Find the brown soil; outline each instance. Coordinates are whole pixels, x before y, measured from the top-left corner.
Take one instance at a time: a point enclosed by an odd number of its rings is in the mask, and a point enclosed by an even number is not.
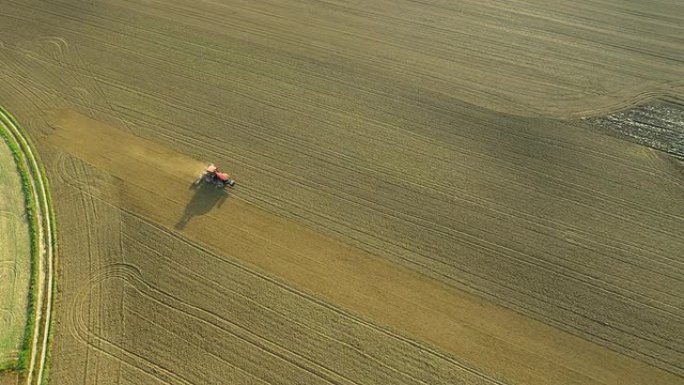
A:
[[[103,4],[11,2],[3,9],[0,54],[7,58],[0,98],[34,135],[51,178],[60,235],[59,292],[50,383],[293,384],[669,384],[684,383],[683,327],[684,212],[681,169],[664,154],[592,132],[581,122],[555,120],[612,111],[664,93],[681,98],[682,6],[664,1],[657,7],[629,3],[619,10],[606,3],[461,2],[457,5],[415,2],[250,2],[110,2]],[[239,186],[225,195],[213,188],[190,189],[190,184],[208,160],[235,176]],[[623,31],[628,20],[636,31]]]
[[[17,372],[12,371],[10,372],[6,372],[0,373],[0,385],[19,385],[20,383],[20,378]]]

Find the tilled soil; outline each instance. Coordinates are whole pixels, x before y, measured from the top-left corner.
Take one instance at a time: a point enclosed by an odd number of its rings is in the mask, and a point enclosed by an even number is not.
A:
[[[662,94],[681,98],[682,6],[675,2],[612,4],[543,2],[307,2],[111,2],[92,4],[8,2],[2,17],[0,58],[7,63],[0,99],[32,131],[51,178],[60,235],[59,289],[50,381],[54,383],[289,384],[472,384],[674,384],[683,382],[682,284],[684,213],[681,167],[664,153],[598,133],[585,121],[558,119],[612,113]],[[239,184],[226,195],[212,188],[191,189],[191,183],[209,160],[233,175]]]
[[[616,137],[621,138],[666,152],[684,161],[684,104],[662,102],[655,104],[651,104],[640,106],[606,116],[588,119],[594,126]]]

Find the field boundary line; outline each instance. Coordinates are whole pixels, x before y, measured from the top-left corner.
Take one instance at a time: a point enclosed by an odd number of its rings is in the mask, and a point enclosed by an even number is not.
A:
[[[32,248],[30,301],[29,316],[22,354],[16,368],[24,373],[27,385],[44,385],[47,379],[48,346],[51,340],[51,329],[53,294],[56,283],[54,279],[54,263],[56,252],[56,230],[51,198],[48,192],[48,183],[45,171],[31,141],[16,120],[7,110],[0,106],[0,132],[11,148],[22,176],[27,202],[27,209],[30,213]]]

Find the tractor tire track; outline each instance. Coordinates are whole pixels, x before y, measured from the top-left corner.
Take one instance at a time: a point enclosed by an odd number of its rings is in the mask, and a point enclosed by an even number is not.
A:
[[[94,272],[87,283],[80,289],[70,305],[70,322],[68,326],[74,336],[93,349],[108,355],[116,360],[141,371],[166,384],[172,384],[195,385],[195,384],[178,375],[155,364],[151,361],[101,337],[90,329],[89,323],[84,317],[91,314],[90,309],[90,302],[91,290],[101,283],[109,279],[119,279],[129,283],[131,275],[139,273],[134,266],[123,264],[110,266],[98,272]]]
[[[100,351],[125,365],[139,369],[142,366],[147,368],[148,364],[140,364],[145,360],[134,358],[139,356],[124,352],[125,357],[119,357],[120,352],[124,348],[98,336],[94,336],[95,332],[89,328],[83,317],[88,314],[84,304],[79,304],[87,300],[88,293],[88,288],[83,288],[79,295],[78,305],[72,305],[70,312],[72,317],[76,316],[72,313],[80,313],[80,320],[69,325],[69,329],[73,335],[77,336],[79,340],[96,350]],[[283,286],[286,290],[306,298],[327,309],[333,310],[342,314],[346,317],[353,317],[354,322],[392,337],[405,343],[415,344],[415,342],[404,337],[357,318],[345,311],[332,307],[328,304],[300,291],[288,286]],[[435,356],[446,360],[460,369],[481,377],[486,383],[504,385],[502,382],[496,382],[491,378],[486,380],[482,373],[474,371],[467,366],[453,360],[453,357],[449,357],[420,345],[421,350],[428,351]],[[261,278],[272,284],[275,284],[281,287],[282,283],[258,273],[226,259],[208,250],[200,248],[203,253],[210,253],[215,258],[223,262],[227,262]],[[365,353],[350,346],[350,348],[368,359],[372,361],[377,361],[377,365],[386,366],[391,370],[396,371],[409,378],[413,378],[410,373],[406,373],[400,368],[390,367]],[[102,282],[101,275],[107,276],[108,278],[122,278],[122,274],[116,273],[108,274],[109,267],[99,273],[94,275],[92,279],[91,290],[98,282]],[[199,247],[174,233],[162,228],[158,228],[162,233],[170,236],[193,248]],[[120,208],[97,196],[94,192],[83,191],[83,194],[89,195],[93,199],[97,200],[98,204],[102,204],[116,208]],[[160,374],[152,370],[141,370],[149,375]],[[146,219],[137,217],[136,213],[126,212],[142,221],[149,223]],[[112,265],[112,270],[116,272],[120,271],[117,265]],[[135,270],[136,274],[140,274],[135,266],[131,266],[129,270]],[[424,383],[418,379],[414,379],[409,383]],[[277,309],[268,308],[270,311],[278,313]],[[334,339],[333,340],[344,345],[347,343]],[[324,338],[333,338],[326,335]],[[125,281],[132,285],[132,283],[127,280]],[[156,228],[156,225],[148,223]],[[249,297],[244,300],[250,301]],[[78,327],[71,327],[75,324]],[[241,369],[236,367],[237,371]],[[318,334],[321,332],[313,332]]]
[[[230,295],[237,296],[243,301],[263,310],[267,313],[283,319],[288,319],[291,324],[307,329],[307,334],[317,335],[351,350],[360,355],[365,359],[372,362],[380,367],[384,367],[401,375],[409,379],[414,383],[419,384],[428,385],[427,383],[402,370],[400,367],[391,366],[346,342],[315,329],[308,325],[296,320],[289,319],[287,314],[275,307],[260,303],[240,292],[229,287],[224,287],[217,282],[197,273],[186,266],[168,258],[168,262],[177,265],[178,269],[186,271],[187,273],[186,277],[194,276],[198,282],[203,282],[212,287],[223,295]],[[138,239],[131,238],[138,246],[151,252],[160,255],[158,251],[143,243]],[[190,243],[180,238],[175,239],[189,246]],[[172,233],[164,232],[165,235],[173,236]],[[222,258],[221,262],[226,262]],[[245,325],[240,326],[245,327]]]
[[[223,263],[266,282],[294,295],[305,299],[321,307],[338,314],[346,319],[350,320],[359,325],[385,335],[391,338],[421,349],[452,364],[459,369],[479,378],[487,384],[502,385],[508,384],[490,376],[484,372],[476,370],[452,356],[393,331],[357,316],[348,310],[338,307],[303,290],[298,289],[264,273],[230,258],[219,254],[208,248],[187,238],[180,233],[171,231],[130,210],[122,209],[129,215],[171,238],[182,243],[188,247],[208,255],[217,261]]]
[[[140,271],[134,266],[126,264],[107,266],[103,271],[93,275],[89,283],[82,289],[73,306],[72,315],[74,330],[83,342],[93,346],[88,337],[94,337],[98,342],[108,345],[114,345],[99,337],[91,330],[83,319],[85,299],[94,287],[110,279],[120,279],[133,287],[142,295],[148,299],[218,328],[238,339],[242,340],[307,372],[332,385],[357,384],[357,383],[334,372],[327,368],[260,336],[245,328],[238,325],[219,315],[183,301],[173,295],[152,286],[143,279]],[[174,375],[176,380],[183,380],[183,383],[193,384],[178,375]],[[126,355],[135,354],[127,351]],[[100,349],[96,344],[93,348]],[[116,348],[121,351],[121,346]],[[147,359],[142,360],[151,363]]]

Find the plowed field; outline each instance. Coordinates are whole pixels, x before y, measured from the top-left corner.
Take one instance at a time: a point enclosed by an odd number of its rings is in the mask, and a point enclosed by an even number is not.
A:
[[[66,384],[684,384],[684,174],[680,163],[664,153],[599,133],[579,118],[613,113],[656,97],[678,107],[684,99],[684,5],[676,1],[628,2],[490,1],[147,1],[4,1],[0,10],[0,102],[13,112],[36,141],[51,182],[59,236],[58,287],[49,383]],[[237,187],[226,194],[207,186],[192,190],[191,183],[208,161],[216,164],[237,179]]]

